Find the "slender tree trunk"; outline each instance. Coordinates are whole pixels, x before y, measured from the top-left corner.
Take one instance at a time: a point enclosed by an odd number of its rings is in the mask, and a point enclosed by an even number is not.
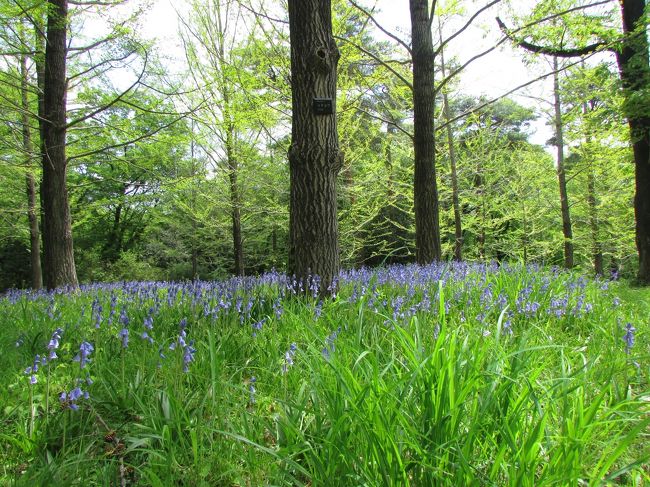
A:
[[[591,233],[592,245],[592,250],[594,269],[596,275],[602,276],[604,272],[603,265],[603,258],[602,247],[599,236],[598,215],[594,172],[590,162],[590,166],[587,175],[587,197],[589,209],[589,221]]]
[[[410,0],[410,9],[412,33],[413,95],[414,119],[414,193],[416,244],[416,259],[419,264],[427,264],[441,258],[441,250],[439,226],[439,211],[435,164],[434,107],[435,98],[434,85],[434,52],[429,13],[429,0]]]
[[[230,189],[231,215],[232,225],[233,250],[234,264],[234,273],[239,276],[244,276],[244,268],[243,247],[241,225],[241,197],[238,184],[238,163],[233,146],[233,129],[230,125],[227,129],[226,153],[228,168],[228,173]]]
[[[196,189],[197,171],[195,153],[194,126],[194,121],[192,118],[191,125],[191,131],[192,135],[190,143],[191,171],[192,182],[191,197],[191,209],[192,213],[191,217],[192,221],[191,250],[191,272],[193,280],[198,280],[198,261],[197,238],[197,219],[195,214],[197,205],[196,198],[197,198]]]
[[[646,110],[639,110],[638,97],[650,84],[650,62],[648,52],[648,40],[643,16],[646,2],[642,0],[621,0],[623,23],[623,30],[628,37],[621,52],[617,52],[617,61],[626,100],[624,108],[629,125],[634,155],[635,171],[635,195],[634,202],[636,226],[636,242],[639,258],[638,281],[644,285],[650,285],[650,113]]]
[[[292,140],[288,155],[290,170],[290,224],[289,270],[305,283],[310,275],[318,275],[320,279],[320,292],[323,296],[329,293],[340,268],[336,192],[336,180],[343,163],[343,155],[339,148],[335,114],[327,115],[316,115],[313,109],[313,98],[331,98],[335,108],[336,94],[337,66],[340,54],[332,35],[331,10],[331,0],[288,0],[290,28],[292,93]]]
[[[37,290],[42,288],[42,276],[40,250],[40,237],[39,222],[36,203],[36,187],[34,174],[32,168],[32,160],[34,156],[33,145],[30,127],[30,120],[29,116],[30,110],[28,96],[28,73],[26,56],[21,55],[20,61],[21,77],[21,95],[22,113],[21,122],[22,126],[23,148],[25,154],[26,172],[26,188],[28,204],[28,217],[30,233],[31,284],[33,289]]]
[[[571,269],[574,265],[574,257],[572,227],[566,180],[564,157],[563,125],[562,120],[558,65],[558,59],[554,56],[553,60],[554,78],[554,109],[555,141],[557,149],[557,174],[559,186],[562,221],[562,226],[564,241],[564,268]]]
[[[522,236],[523,258],[523,263],[527,265],[528,259],[528,244],[529,246],[528,237],[528,221],[526,208],[525,204],[522,198]]]
[[[478,255],[481,260],[485,262],[485,242],[486,234],[485,227],[487,224],[487,216],[485,210],[485,198],[481,196],[481,227],[479,231],[478,238]]]
[[[44,218],[43,224],[44,270],[45,284],[49,290],[64,285],[78,286],[74,259],[71,220],[66,181],[67,173],[67,164],[65,146],[66,138],[66,56],[67,0],[48,0],[47,38],[46,42],[43,103],[44,114],[43,129],[43,147],[42,162],[43,166],[42,201]]]
[[[592,244],[592,251],[594,271],[597,276],[604,276],[604,263],[603,258],[602,245],[599,234],[598,213],[598,208],[593,160],[589,151],[586,155],[588,165],[587,178],[587,199],[589,211],[589,222]],[[588,103],[583,103],[583,114],[586,115],[589,111]],[[585,144],[588,148],[592,138],[587,134],[585,136]]]
[[[221,71],[220,89],[223,100],[223,122],[225,130],[225,144],[228,172],[232,228],[234,275],[243,276],[245,271],[244,266],[243,243],[241,225],[241,194],[238,183],[239,166],[238,155],[236,146],[237,136],[231,99],[230,82],[224,69],[228,64],[226,57],[225,34],[225,26],[221,10],[221,4],[218,0],[213,6],[216,10],[218,58],[218,66],[214,66]]]
[[[461,216],[459,201],[458,183],[455,148],[452,125],[449,122],[451,118],[451,112],[449,104],[449,99],[446,90],[443,90],[443,103],[444,107],[443,111],[447,127],[447,136],[449,152],[452,189],[452,201],[454,216],[455,239],[454,248],[454,260],[458,261],[462,261],[462,250],[463,242]],[[446,79],[446,68],[443,49],[440,53],[442,77]],[[440,41],[442,44],[442,26],[439,24]]]

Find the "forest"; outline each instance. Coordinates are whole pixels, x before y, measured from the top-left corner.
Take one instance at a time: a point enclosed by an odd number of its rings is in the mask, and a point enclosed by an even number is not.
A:
[[[650,485],[650,8],[641,0],[0,0],[0,401],[0,485],[118,485],[457,486]]]
[[[621,8],[614,2],[539,2],[528,10],[507,2],[439,2],[429,20],[431,35],[422,48],[431,51],[418,61],[407,34],[390,33],[373,14],[373,6],[335,0],[332,5],[332,33],[340,54],[335,90],[318,96],[335,95],[335,117],[342,160],[333,183],[340,262],[344,268],[440,260],[517,261],[580,268],[599,275],[619,274],[648,282],[645,173],[638,168],[647,166],[647,43],[643,2],[628,2],[632,25],[621,25]],[[147,12],[136,2],[71,2],[66,26],[55,74],[45,67],[53,60],[45,53],[47,14],[56,2],[9,2],[3,6],[1,111],[3,120],[0,204],[0,288],[38,288],[99,281],[213,279],[233,275],[253,275],[290,266],[290,163],[292,93],[288,20],[281,3],[191,2],[178,10],[178,47],[171,61],[156,43],[137,35]],[[478,94],[463,93],[463,70],[507,45],[533,69],[522,84],[547,82],[546,98],[514,96],[526,89],[505,80],[498,92]],[[451,52],[474,23],[496,35],[494,45]],[[621,54],[637,45],[623,39],[626,31],[642,49],[627,64],[634,73],[623,76]],[[51,175],[41,153],[51,144],[61,150]],[[426,73],[426,93],[414,74],[421,65]],[[49,116],[56,113],[58,130],[49,137]],[[531,134],[541,126],[546,140],[531,142]],[[424,119],[417,107],[431,107]]]

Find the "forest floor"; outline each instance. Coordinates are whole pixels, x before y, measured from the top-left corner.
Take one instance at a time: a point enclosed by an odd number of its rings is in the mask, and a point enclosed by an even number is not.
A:
[[[297,283],[277,273],[217,282],[138,282],[88,285],[76,291],[47,293],[11,292],[0,298],[0,485],[233,485],[513,485],[641,485],[650,484],[650,332],[650,290],[547,268],[456,263],[427,266],[398,266],[342,272],[337,296],[323,300],[300,289]]]

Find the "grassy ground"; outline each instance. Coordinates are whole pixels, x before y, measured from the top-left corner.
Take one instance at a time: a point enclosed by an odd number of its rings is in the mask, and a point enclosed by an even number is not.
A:
[[[0,483],[23,485],[452,485],[642,485],[649,482],[647,437],[650,432],[649,341],[650,291],[546,269],[457,265],[402,267],[344,273],[337,297],[324,301],[303,295],[293,282],[277,275],[215,283],[127,283],[91,286],[78,291],[35,295],[12,292],[0,300],[0,405]]]

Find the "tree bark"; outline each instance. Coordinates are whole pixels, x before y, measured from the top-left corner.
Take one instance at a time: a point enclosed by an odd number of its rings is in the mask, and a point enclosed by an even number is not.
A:
[[[28,78],[27,61],[26,56],[21,55],[20,59],[21,79],[21,98],[22,112],[21,121],[22,127],[23,149],[25,154],[26,174],[26,188],[28,204],[28,218],[30,235],[31,284],[33,289],[37,290],[43,288],[40,250],[40,237],[39,222],[36,203],[36,191],[35,178],[32,169],[32,160],[34,155],[29,116],[30,110],[28,96]]]
[[[441,250],[439,226],[439,209],[435,165],[434,106],[435,99],[434,84],[434,52],[430,21],[428,0],[410,0],[410,8],[412,35],[413,95],[414,119],[414,195],[416,242],[416,259],[419,264],[427,264],[441,258]]]
[[[452,201],[454,217],[455,238],[454,247],[454,260],[458,261],[462,261],[462,251],[463,241],[461,215],[459,202],[458,181],[456,163],[456,157],[452,125],[450,122],[451,118],[451,113],[447,91],[443,89],[443,105],[444,103],[443,113],[445,118],[449,153],[452,190]],[[444,54],[444,50],[440,49],[441,65],[440,63],[443,80],[447,78]],[[442,45],[442,26],[439,24],[440,42]]]
[[[290,29],[292,96],[292,140],[288,155],[290,170],[290,231],[289,270],[305,285],[311,276],[319,276],[318,290],[322,296],[330,293],[340,268],[336,191],[336,180],[343,163],[343,155],[339,148],[335,114],[327,115],[316,115],[312,109],[313,99],[323,97],[331,98],[335,108],[336,95],[337,66],[340,55],[332,35],[331,10],[331,0],[288,0]]]
[[[650,104],[649,100],[638,99],[650,84],[650,61],[648,53],[648,40],[643,16],[646,0],[620,0],[624,32],[627,38],[622,51],[617,53],[617,61],[626,101],[624,108],[630,130],[635,166],[635,193],[634,202],[636,226],[636,242],[639,259],[638,282],[644,285],[650,285],[650,113],[647,108]],[[639,101],[647,109],[640,109],[638,105]]]
[[[557,151],[557,174],[559,186],[560,199],[562,222],[562,228],[564,240],[564,268],[571,269],[574,265],[574,256],[572,226],[570,215],[564,159],[564,148],[563,129],[559,81],[558,64],[558,58],[553,57],[554,105],[555,141]]]
[[[244,266],[243,247],[241,225],[241,197],[238,184],[238,163],[233,146],[233,128],[230,126],[226,128],[227,132],[226,137],[226,152],[230,190],[231,210],[233,247],[234,267],[234,273],[238,276],[244,276]]]
[[[589,209],[589,220],[591,233],[593,262],[594,266],[594,271],[597,276],[604,276],[603,258],[602,245],[599,236],[598,215],[594,173],[591,160],[587,175],[587,197]]]
[[[43,211],[44,280],[48,290],[66,285],[75,287],[78,285],[74,258],[70,211],[66,181],[67,173],[66,142],[66,58],[67,0],[48,0],[47,33],[44,68],[43,105],[44,112],[42,149],[43,179],[41,188]]]

